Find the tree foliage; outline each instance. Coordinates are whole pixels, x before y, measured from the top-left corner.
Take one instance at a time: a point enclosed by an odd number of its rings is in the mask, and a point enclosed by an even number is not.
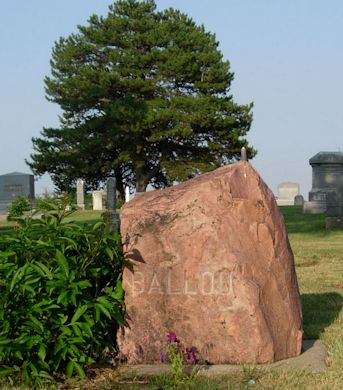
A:
[[[24,213],[30,211],[32,208],[32,206],[29,199],[24,196],[20,195],[19,194],[12,202],[10,206],[8,216],[8,220],[10,220],[14,218],[22,216]]]
[[[94,15],[90,17],[86,26],[78,26],[78,32],[56,42],[52,52],[51,75],[45,79],[47,98],[61,107],[60,128],[44,128],[40,137],[33,138],[34,153],[28,163],[35,174],[51,173],[54,182],[60,190],[68,190],[78,177],[84,178],[89,186],[95,187],[109,176],[116,175],[118,190],[123,194],[123,185],[136,186],[138,191],[144,191],[149,182],[154,187],[163,187],[215,168],[238,158],[242,146],[247,147],[251,158],[255,153],[245,138],[252,122],[251,105],[239,105],[234,102],[230,90],[233,74],[219,49],[215,36],[196,24],[190,17],[172,8],[157,12],[154,0],[118,0],[111,6],[106,17]]]

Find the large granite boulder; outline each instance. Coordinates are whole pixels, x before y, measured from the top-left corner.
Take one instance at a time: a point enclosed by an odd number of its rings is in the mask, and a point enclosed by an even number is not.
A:
[[[159,362],[161,353],[165,351],[167,332],[175,332],[186,347],[193,347],[200,361],[215,363],[260,363],[271,362],[300,355],[302,338],[302,312],[292,252],[289,243],[283,218],[276,204],[273,194],[248,162],[239,162],[200,176],[179,185],[167,189],[140,194],[123,206],[121,213],[121,231],[126,261],[123,276],[126,310],[126,326],[118,331],[118,342],[121,353],[130,364]]]

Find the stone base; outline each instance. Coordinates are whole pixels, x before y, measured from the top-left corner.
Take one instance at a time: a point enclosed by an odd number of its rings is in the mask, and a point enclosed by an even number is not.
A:
[[[343,228],[343,216],[339,217],[326,217],[325,220],[326,225],[326,229],[339,228]]]
[[[294,199],[292,200],[293,199],[278,198],[277,200],[276,198],[277,205],[280,206],[294,206]]]
[[[318,372],[326,370],[327,349],[321,340],[303,340],[301,356],[287,359],[269,364],[256,365],[257,368],[270,369],[301,369],[313,372]],[[214,376],[222,376],[230,374],[233,372],[242,371],[242,365],[221,364],[217,365],[191,365],[185,366],[185,372],[191,372],[196,369],[197,375],[213,377]],[[170,364],[143,364],[139,365],[128,365],[120,367],[120,374],[132,374],[146,376],[151,376],[171,373],[171,368]]]
[[[314,201],[308,201],[310,202],[305,202],[303,206],[303,213],[314,214],[321,214],[325,213],[326,209],[326,203]]]

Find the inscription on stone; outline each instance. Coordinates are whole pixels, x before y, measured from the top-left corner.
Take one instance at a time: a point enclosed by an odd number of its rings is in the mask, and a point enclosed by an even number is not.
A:
[[[21,184],[9,184],[11,185],[6,185],[4,186],[4,190],[5,192],[22,193],[23,191],[23,185]]]
[[[137,196],[121,208],[120,225],[125,265],[123,272],[123,283],[126,311],[125,326],[118,331],[118,347],[129,364],[159,363],[161,351],[165,349],[164,335],[171,331],[176,332],[184,342],[199,351],[199,359],[216,364],[255,362],[270,362],[299,354],[301,347],[301,308],[293,260],[283,220],[272,193],[250,164],[242,161],[216,170],[165,190],[148,192]]]
[[[156,294],[161,295],[187,295],[191,296],[210,295],[224,295],[234,297],[235,295],[234,285],[239,282],[240,277],[246,276],[246,265],[237,265],[230,269],[221,269],[216,271],[212,270],[202,270],[195,274],[178,267],[170,268],[166,273],[164,267],[159,270],[148,271],[136,270],[132,273],[128,284],[128,288],[134,297],[141,294],[150,295]]]

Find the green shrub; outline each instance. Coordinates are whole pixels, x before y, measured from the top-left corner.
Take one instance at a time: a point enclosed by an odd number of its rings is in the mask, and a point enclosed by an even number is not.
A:
[[[102,222],[91,227],[78,225],[73,223],[63,223],[64,212],[53,210],[51,214],[46,215],[44,219],[18,219],[20,226],[16,234],[0,236],[0,377],[18,377],[26,384],[42,385],[45,381],[62,372],[69,377],[75,374],[84,376],[84,366],[98,360],[106,350],[115,348],[116,327],[123,322],[122,307],[123,292],[120,279],[121,275],[122,259],[119,233],[109,234]]]
[[[60,216],[65,217],[67,213],[71,214],[78,208],[72,201],[68,193],[64,193],[60,195],[53,195],[45,194],[39,197],[36,197],[35,202],[35,212],[37,213],[41,212],[45,214],[46,213],[52,214],[58,217]]]
[[[31,210],[31,205],[29,201],[26,197],[20,195],[15,198],[11,204],[8,215],[8,220],[10,220],[14,218],[22,216],[24,213]]]
[[[92,210],[93,208],[93,198],[92,193],[85,193],[85,209],[88,210]]]

